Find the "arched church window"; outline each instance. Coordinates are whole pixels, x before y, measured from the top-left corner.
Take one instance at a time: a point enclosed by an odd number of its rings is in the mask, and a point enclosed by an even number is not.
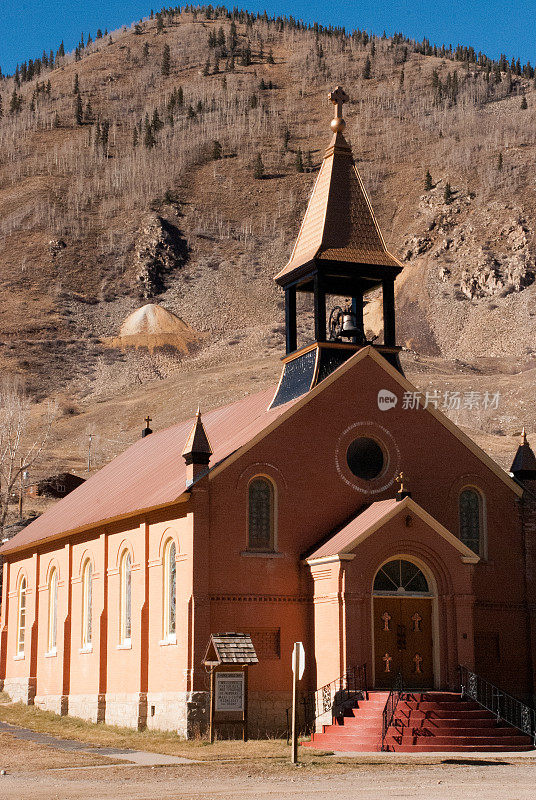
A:
[[[395,559],[383,565],[376,574],[373,587],[375,592],[403,594],[406,593],[428,593],[429,589],[428,582],[425,576],[418,566],[411,562],[403,559]]]
[[[164,588],[163,629],[163,637],[164,641],[173,642],[176,640],[176,544],[171,540],[166,543],[164,554],[163,568]]]
[[[58,579],[57,570],[53,568],[50,574],[48,587],[49,593],[48,616],[48,627],[47,650],[50,653],[55,653],[57,644],[57,611],[58,589]]]
[[[84,564],[82,575],[82,649],[89,649],[92,644],[92,566],[91,562],[88,558]]]
[[[17,630],[17,655],[24,655],[25,645],[26,610],[26,593],[27,587],[26,578],[22,577],[19,587],[18,598]]]
[[[475,553],[479,554],[481,549],[482,529],[482,498],[480,494],[476,489],[470,488],[466,488],[460,493],[459,500],[459,528],[460,540]]]
[[[122,556],[120,564],[120,640],[121,644],[130,644],[131,636],[131,570],[132,564],[130,552],[127,549]]]
[[[248,546],[249,550],[266,551],[272,551],[274,547],[274,487],[271,481],[263,477],[256,477],[250,482],[248,490],[249,507],[248,512]]]

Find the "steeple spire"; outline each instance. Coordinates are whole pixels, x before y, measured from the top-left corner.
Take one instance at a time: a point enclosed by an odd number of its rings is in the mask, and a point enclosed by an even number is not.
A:
[[[522,481],[529,480],[531,481],[536,480],[536,457],[528,441],[525,427],[523,427],[521,435],[521,441],[513,461],[510,471],[513,476],[518,480]]]
[[[210,458],[213,452],[208,439],[201,416],[201,411],[198,405],[194,423],[191,430],[182,453],[184,459],[187,467],[186,483],[189,485],[197,478],[206,472],[209,464]]]

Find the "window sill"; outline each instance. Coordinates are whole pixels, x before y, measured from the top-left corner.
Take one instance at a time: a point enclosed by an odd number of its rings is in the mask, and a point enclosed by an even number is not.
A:
[[[132,648],[131,640],[126,640],[118,645],[117,644],[117,649],[120,650],[131,650]]]
[[[47,658],[57,657],[57,649],[55,648],[49,651],[44,654],[44,657]]]
[[[17,653],[13,658],[14,661],[18,661],[26,659],[25,658],[25,654],[23,653]]]
[[[246,550],[239,552],[241,556],[249,557],[272,558],[282,558],[285,554],[281,552],[269,551],[264,551]]]
[[[88,645],[79,649],[79,654],[88,654],[93,652],[93,648],[92,645]]]
[[[164,639],[159,642],[159,646],[162,646],[177,645],[177,641],[175,636],[171,637],[171,636],[166,639]]]

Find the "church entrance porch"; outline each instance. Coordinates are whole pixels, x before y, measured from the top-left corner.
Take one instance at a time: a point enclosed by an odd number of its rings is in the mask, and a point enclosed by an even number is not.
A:
[[[376,575],[374,583],[373,610],[373,634],[375,686],[379,688],[392,688],[398,675],[402,676],[403,686],[409,688],[429,688],[434,687],[432,598],[426,577],[416,564],[404,559],[393,559],[382,566]]]

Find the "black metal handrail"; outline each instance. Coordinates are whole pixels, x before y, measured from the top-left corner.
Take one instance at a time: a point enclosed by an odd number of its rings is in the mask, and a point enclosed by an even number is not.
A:
[[[532,738],[534,744],[536,745],[536,710],[482,678],[464,666],[459,666],[461,692],[462,698],[466,697],[476,702],[481,706],[495,714],[497,721],[501,720],[514,727]]]
[[[331,712],[332,719],[336,717],[343,716],[345,708],[356,700],[368,698],[366,663],[355,667],[351,667],[340,677],[321,687],[304,695],[301,700],[302,718],[298,723],[300,735],[310,734],[317,719],[324,714]],[[290,736],[290,722],[291,706],[286,709],[287,733],[287,743]]]
[[[382,731],[381,750],[383,751],[387,750],[386,739],[389,728],[392,726],[396,710],[403,693],[403,681],[402,674],[398,673],[393,687],[390,691],[385,705],[383,710],[382,719]]]

